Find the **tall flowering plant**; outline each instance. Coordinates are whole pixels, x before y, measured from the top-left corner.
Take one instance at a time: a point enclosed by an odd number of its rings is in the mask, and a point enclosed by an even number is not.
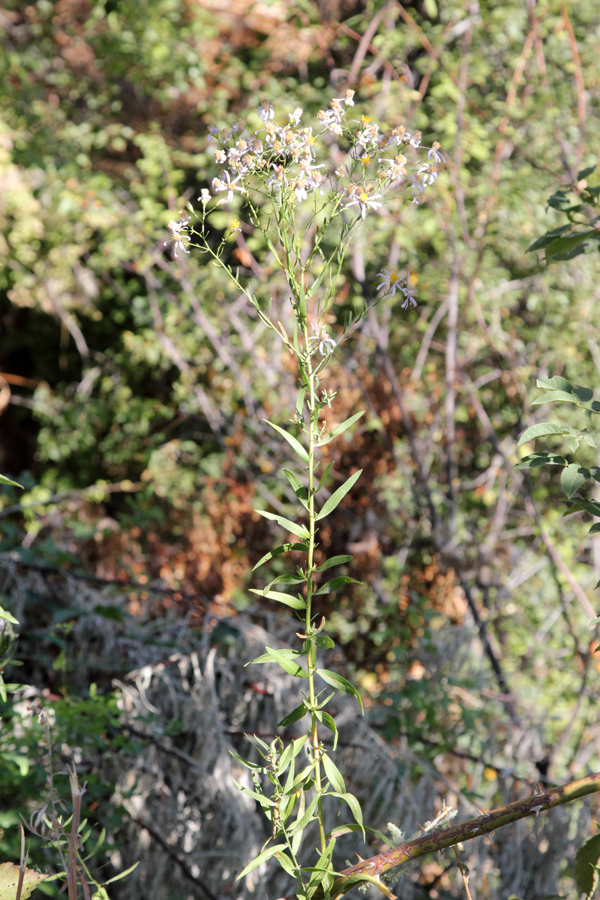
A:
[[[324,619],[316,620],[313,598],[339,590],[354,581],[350,576],[324,574],[351,561],[351,555],[336,555],[318,564],[315,556],[320,523],[336,508],[360,477],[360,469],[332,492],[327,488],[332,462],[321,471],[320,449],[355,424],[362,412],[329,429],[322,415],[335,399],[335,392],[320,388],[324,373],[346,331],[366,314],[367,305],[337,335],[329,333],[328,326],[346,256],[352,240],[367,216],[377,215],[389,199],[405,191],[418,205],[445,163],[438,142],[422,148],[420,132],[410,133],[401,125],[385,130],[368,118],[354,118],[354,92],[350,90],[317,114],[316,128],[302,123],[303,111],[297,108],[283,125],[277,123],[273,106],[264,100],[258,110],[257,131],[240,122],[225,130],[209,130],[220,172],[200,194],[201,211],[189,208],[169,224],[174,256],[198,249],[224,270],[235,287],[244,294],[262,321],[276,333],[297,363],[299,390],[290,426],[269,422],[294,455],[296,467],[282,470],[298,501],[298,514],[293,520],[262,509],[259,514],[277,523],[291,538],[267,553],[254,567],[258,570],[280,555],[294,553],[303,561],[252,593],[290,608],[299,621],[296,647],[267,648],[253,663],[273,663],[298,680],[300,702],[279,724],[283,728],[303,720],[307,733],[286,743],[279,736],[269,744],[254,737],[259,763],[235,757],[251,771],[254,786],[239,788],[259,803],[272,825],[271,836],[257,857],[246,866],[240,877],[273,856],[296,883],[298,897],[329,896],[336,877],[331,857],[339,835],[364,828],[360,803],[346,788],[344,778],[333,759],[337,742],[337,726],[327,707],[336,692],[347,693],[363,708],[358,690],[345,677],[320,665],[320,654],[334,646]],[[239,230],[259,236],[287,282],[293,325],[288,331],[226,259],[225,250],[231,234]],[[417,306],[409,275],[385,268],[378,274],[377,297],[400,295],[401,307]],[[212,211],[232,205],[237,215],[217,246],[209,223]],[[327,832],[323,805],[330,800],[346,806],[353,821]],[[299,858],[306,827],[318,828],[318,855],[307,864]],[[358,880],[374,881],[389,897],[389,890],[381,880],[364,872]],[[328,730],[333,738],[331,753],[322,737]]]

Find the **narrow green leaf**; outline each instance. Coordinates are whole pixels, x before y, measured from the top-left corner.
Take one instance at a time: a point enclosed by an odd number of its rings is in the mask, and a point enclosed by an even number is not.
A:
[[[19,625],[19,621],[7,611],[0,606],[0,618],[14,624]]]
[[[293,761],[302,750],[306,743],[307,737],[308,736],[304,735],[302,737],[292,740],[285,748],[279,760],[279,770],[281,774],[286,770],[288,765]]]
[[[258,514],[268,519],[275,521],[291,533],[303,539],[309,539],[309,534],[308,529],[303,525],[294,522],[286,518],[266,511],[256,510]]]
[[[5,476],[0,474],[0,484],[4,484],[18,487],[24,490],[23,486],[16,482],[17,481],[12,480]]]
[[[586,899],[592,897],[599,883],[600,873],[597,868],[600,861],[600,834],[593,835],[593,837],[586,841],[576,854],[575,874],[578,890],[586,895]]]
[[[353,558],[352,555],[346,554],[333,556],[320,566],[313,570],[317,572],[322,572],[334,566],[346,563],[352,561]]]
[[[299,391],[296,403],[296,411],[298,416],[302,418],[305,397],[307,388],[301,387]]]
[[[297,498],[307,511],[309,507],[308,500],[308,490],[301,482],[296,474],[289,470],[284,468],[283,470],[287,477]]]
[[[334,737],[333,751],[335,751],[337,747],[338,735],[337,727],[331,715],[323,710],[317,710],[316,715],[318,720],[333,733]]]
[[[263,556],[255,565],[252,571],[254,571],[266,562],[273,558],[286,552],[295,551],[302,551],[306,553],[307,549],[306,545],[298,543],[286,543],[277,547]]]
[[[550,423],[539,423],[528,428],[519,439],[518,446],[520,446],[539,437],[552,434],[562,434],[562,430],[560,426]]]
[[[316,806],[319,798],[317,794],[313,799],[306,810],[296,821],[288,832],[288,836],[292,837],[296,834],[302,832],[313,819]]]
[[[326,479],[328,476],[333,466],[333,462],[329,462],[326,467],[320,479],[319,483],[315,492],[315,494],[319,492],[322,488]]]
[[[266,648],[267,653],[273,661],[278,663],[285,671],[294,676],[299,676],[308,679],[308,676],[305,670],[299,665],[291,660],[284,652],[267,647]]]
[[[291,435],[284,429],[268,420],[264,420],[272,427],[288,442],[294,451],[304,462],[309,463],[309,454],[296,438]]]
[[[325,772],[325,774],[335,791],[344,794],[346,790],[344,779],[340,771],[328,755],[325,752],[321,758]]]
[[[600,522],[596,523],[594,523],[590,528],[588,532],[588,534],[595,534],[600,533]]]
[[[288,574],[283,574],[278,576],[265,587],[265,592],[270,591],[271,588],[277,584],[290,584],[295,585],[305,583],[307,579],[304,576]]]
[[[288,648],[283,648],[278,651],[279,654],[286,657],[289,661],[293,662],[298,659],[305,659],[304,655],[301,651]],[[269,653],[265,653],[245,664],[245,667],[254,664],[264,664],[272,662],[273,658]],[[268,750],[268,746],[261,741],[260,743]],[[257,737],[256,740],[260,740]]]
[[[562,402],[577,403],[578,399],[576,394],[560,390],[556,390],[554,391],[550,391],[546,394],[538,398],[532,402],[532,405],[539,405],[551,402]]]
[[[245,787],[233,779],[236,786],[242,793],[256,800],[263,808],[272,807],[275,805],[274,801],[264,795]]]
[[[567,465],[567,460],[558,454],[546,452],[537,452],[523,458],[515,467],[520,469],[538,467],[545,465],[554,464],[565,466]]]
[[[304,599],[281,592],[275,591],[266,591],[258,589],[250,589],[251,592],[261,597],[279,602],[292,608],[298,610],[306,609],[306,602]]]
[[[277,860],[287,874],[294,878],[297,878],[298,873],[294,864],[290,858],[285,852],[280,852],[276,854]]]
[[[322,585],[318,590],[314,592],[314,595],[327,594],[332,592],[347,584],[354,583],[360,584],[362,583],[348,576],[338,576]]]
[[[352,416],[336,427],[333,430],[326,432],[326,436],[317,442],[317,446],[323,446],[329,443],[329,442],[352,426],[364,413],[364,411],[362,411]]]
[[[590,477],[590,471],[576,463],[570,463],[561,473],[561,485],[566,495],[570,499],[581,488]]]
[[[278,727],[286,727],[291,724],[301,719],[308,711],[304,703],[302,703],[297,707],[283,719],[278,723]]]
[[[240,764],[249,769],[262,769],[263,765],[259,763],[259,764],[252,763],[233,753],[233,751],[229,750],[230,755],[240,763]]]
[[[332,796],[337,797],[345,802],[349,807],[355,820],[360,827],[364,840],[365,834],[362,816],[362,812],[359,801],[357,799],[353,794],[346,792],[328,792],[328,796]]]
[[[239,880],[255,868],[272,857],[279,852],[286,849],[286,844],[277,844],[264,851],[248,864],[244,870],[238,875],[236,880]]]
[[[359,704],[364,715],[364,710],[361,698],[356,688],[346,679],[342,676],[329,670],[323,669],[317,669],[317,672],[324,681],[331,686],[354,697]]]
[[[334,510],[346,495],[356,482],[362,473],[362,468],[348,478],[346,482],[342,485],[329,497],[316,517],[316,521],[325,517]]]
[[[592,477],[595,481],[600,483],[600,467],[594,465],[590,467],[590,472]]]

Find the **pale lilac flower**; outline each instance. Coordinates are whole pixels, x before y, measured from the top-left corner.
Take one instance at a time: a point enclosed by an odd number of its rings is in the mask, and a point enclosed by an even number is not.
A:
[[[296,108],[293,113],[289,113],[290,124],[295,125],[299,123],[303,113],[303,108]]]
[[[400,273],[395,270],[384,269],[376,276],[383,279],[377,290],[381,292],[384,288],[391,292],[392,298],[398,289],[402,290],[406,282],[401,279]]]
[[[212,182],[213,191],[218,192],[227,191],[227,197],[219,201],[220,206],[233,200],[234,190],[238,190],[242,193],[247,193],[246,189],[242,186],[238,184],[242,176],[239,173],[236,178],[232,180],[230,174],[226,169],[221,172],[221,178],[214,178]]]
[[[418,180],[414,173],[411,176],[411,185],[413,192],[413,198],[412,202],[418,205],[423,198],[426,190],[426,186],[420,182]]]
[[[410,286],[408,277],[407,279],[406,285],[401,288],[405,298],[403,303],[401,304],[401,308],[407,309],[409,302],[416,308],[417,304],[415,297],[417,290],[416,288]]]
[[[167,226],[170,233],[171,237],[168,241],[164,242],[164,247],[173,242],[173,256],[177,258],[179,249],[186,253],[190,252],[183,240],[189,241],[189,235],[181,233],[187,228],[191,218],[186,214],[178,221],[169,221]]]
[[[330,337],[327,334],[324,326],[317,327],[312,323],[312,328],[314,333],[308,340],[315,340],[319,341],[319,350],[322,356],[327,355],[335,350],[336,344],[334,340]]]
[[[203,206],[209,203],[211,199],[211,195],[209,191],[206,188],[202,189],[201,194],[198,198],[198,200],[202,202]]]
[[[381,194],[370,195],[367,191],[364,190],[359,193],[351,195],[352,199],[348,202],[344,208],[347,209],[352,206],[357,205],[359,206],[360,213],[362,218],[365,219],[368,210],[370,209],[374,210],[382,206],[382,203],[375,202],[381,197]]]
[[[433,164],[438,165],[445,165],[445,158],[443,154],[440,149],[440,145],[438,142],[434,142],[431,148],[423,148],[428,150],[428,158]]]

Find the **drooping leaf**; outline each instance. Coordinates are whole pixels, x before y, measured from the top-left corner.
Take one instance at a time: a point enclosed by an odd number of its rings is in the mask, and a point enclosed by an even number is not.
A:
[[[328,796],[332,796],[337,797],[345,802],[349,807],[355,820],[360,827],[364,840],[365,834],[362,815],[362,810],[359,801],[353,794],[346,792],[328,792]]]
[[[317,710],[316,715],[318,720],[334,734],[334,740],[333,749],[335,753],[337,747],[338,735],[337,727],[334,720],[331,715],[323,710]]]
[[[306,552],[308,546],[298,543],[286,543],[277,547],[263,556],[255,565],[252,571],[253,571],[271,559],[286,552],[293,551],[301,551]]]
[[[309,463],[309,454],[299,441],[284,429],[268,420],[264,420],[273,428],[288,442],[294,451],[304,462]]]
[[[346,790],[344,779],[339,769],[326,753],[320,758],[324,768],[325,774],[334,790],[339,793],[344,794]]]
[[[364,415],[364,411],[358,412],[360,413],[355,414],[330,431],[326,432],[325,436],[317,442],[317,446],[324,446],[352,426],[360,417]]]
[[[323,669],[317,669],[317,672],[324,681],[331,686],[354,697],[360,705],[362,711],[364,712],[362,701],[358,690],[346,679],[342,676],[329,670]]]
[[[272,857],[276,854],[286,849],[286,844],[278,844],[270,847],[259,855],[247,865],[241,873],[237,876],[236,881],[242,878],[255,868]]]
[[[308,490],[301,482],[297,475],[290,470],[284,468],[283,470],[297,498],[307,511],[309,507],[308,500]]]
[[[546,452],[536,452],[525,457],[515,466],[520,469],[527,468],[540,467],[544,465],[554,464],[563,466],[567,466],[567,461],[565,458],[558,454]]]
[[[574,505],[582,509],[595,516],[600,516],[600,502],[583,498],[576,497],[573,500]]]
[[[575,877],[579,891],[585,894],[587,898],[591,898],[595,892],[599,882],[600,874],[598,867],[600,863],[600,834],[593,835],[593,837],[586,841],[576,854],[575,871]]]
[[[316,517],[316,521],[325,517],[335,509],[356,482],[362,473],[362,468],[348,478],[327,500]]]
[[[570,499],[581,488],[590,477],[590,471],[576,463],[570,463],[561,473],[561,485],[566,495]]]
[[[319,799],[317,794],[302,815],[300,815],[300,811],[296,821],[288,832],[288,836],[293,836],[298,833],[302,832],[313,819],[315,810]]]
[[[264,795],[250,789],[242,785],[233,779],[236,786],[242,793],[257,801],[261,806],[263,808],[271,807],[275,805],[274,801]]]
[[[297,871],[292,860],[285,852],[281,851],[276,854],[277,861],[278,861],[286,873],[292,877],[297,877]]]
[[[257,595],[283,604],[297,610],[301,610],[306,608],[306,602],[304,599],[281,592],[275,591],[267,591],[259,589],[250,589],[251,592]]]
[[[19,867],[13,863],[9,862],[5,862],[0,865],[0,900],[15,900],[17,891],[17,886],[19,879]],[[39,884],[49,876],[39,873],[32,869],[26,868],[25,870],[21,893],[21,900],[27,900]]]
[[[519,439],[518,446],[520,446],[539,437],[552,434],[562,434],[562,430],[561,427],[552,423],[539,423],[528,428]]]
[[[286,518],[266,511],[256,510],[258,514],[268,519],[275,521],[291,533],[303,539],[309,539],[309,534],[308,529],[303,525],[294,522]]]

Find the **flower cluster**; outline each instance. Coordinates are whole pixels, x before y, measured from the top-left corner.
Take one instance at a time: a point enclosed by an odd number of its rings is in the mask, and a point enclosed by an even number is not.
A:
[[[410,273],[409,271],[404,279],[396,270],[383,269],[377,277],[382,279],[377,291],[385,290],[385,293],[395,297],[396,291],[400,291],[404,298],[400,308],[408,308],[409,301],[415,308],[417,304],[415,297],[418,290],[410,285]]]
[[[180,213],[180,217],[179,221],[170,220],[167,225],[171,238],[163,244],[166,246],[171,243],[174,243],[173,254],[174,258],[178,256],[178,250],[188,253],[190,252],[188,248],[189,238],[188,228],[190,221],[190,216],[185,213]]]
[[[237,122],[229,129],[210,128],[210,140],[217,141],[222,145],[215,150],[215,161],[224,168],[212,182],[212,190],[215,195],[225,194],[217,200],[217,205],[229,204],[236,193],[246,195],[251,186],[266,188],[270,193],[279,195],[283,192],[298,202],[304,201],[317,190],[322,196],[327,182],[334,193],[345,201],[343,209],[353,209],[363,220],[369,211],[379,210],[386,192],[408,186],[412,189],[414,203],[419,203],[430,185],[434,183],[445,162],[438,143],[434,142],[431,148],[421,148],[421,135],[418,131],[411,133],[401,125],[384,132],[366,116],[359,121],[347,119],[348,109],[354,105],[354,91],[348,90],[344,98],[332,98],[329,109],[318,111],[317,120],[322,128],[321,135],[331,135],[336,141],[344,137],[351,143],[347,162],[329,175],[321,171],[326,165],[316,163],[316,136],[311,127],[301,127],[303,110],[299,108],[289,115],[289,121],[283,125],[276,125],[274,108],[266,99],[259,105],[258,114],[264,126],[251,135],[243,122]],[[406,153],[408,147],[428,150],[428,159],[409,172]],[[205,188],[200,199],[206,205],[208,192]]]

